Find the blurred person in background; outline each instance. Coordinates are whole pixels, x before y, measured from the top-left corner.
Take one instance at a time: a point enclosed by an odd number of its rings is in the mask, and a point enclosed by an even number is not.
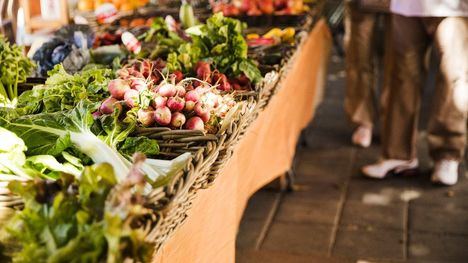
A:
[[[385,31],[389,32],[388,27],[390,23],[388,11],[389,0],[345,0],[345,32],[344,43],[346,62],[346,93],[344,106],[347,115],[355,130],[352,136],[352,143],[365,148],[371,146],[374,119],[379,111],[384,111],[383,103],[386,101],[385,75],[384,78],[384,85],[382,85],[380,104],[382,109],[377,109],[374,102],[374,97],[379,69],[377,51],[378,40],[376,32],[379,20],[379,16],[383,15]],[[384,40],[385,50],[387,50],[388,37],[387,33]],[[388,57],[383,59],[387,61]]]
[[[430,154],[435,163],[432,178],[432,182],[447,185],[457,184],[459,163],[463,160],[466,146],[467,134],[468,92],[468,0],[392,0],[391,6],[392,16],[392,53],[393,61],[390,85],[389,102],[383,130],[383,159],[377,163],[363,167],[363,174],[373,178],[383,178],[392,171],[397,173],[418,167],[417,150],[416,146],[417,136],[417,127],[421,101],[421,89],[424,84],[423,58],[429,45],[433,43],[439,61],[436,79],[436,90],[434,95],[428,130],[428,139]]]

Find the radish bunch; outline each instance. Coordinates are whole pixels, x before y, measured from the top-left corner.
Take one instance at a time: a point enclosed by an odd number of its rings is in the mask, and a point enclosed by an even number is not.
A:
[[[225,92],[228,92],[244,90],[252,90],[252,85],[249,79],[243,74],[236,78],[229,79],[226,75],[222,73],[217,70],[212,70],[209,62],[203,61],[199,61],[196,65],[194,70],[197,78],[206,82],[213,85],[217,85],[218,89]],[[201,82],[196,82],[195,86],[201,85]]]
[[[236,103],[232,96],[224,90],[221,86],[229,83],[222,76],[211,73],[202,72],[205,80],[209,78],[217,79],[217,85],[213,86],[201,79],[195,78],[183,78],[182,74],[171,74],[167,79],[160,74],[162,81],[154,78],[152,68],[141,62],[140,71],[132,67],[119,71],[120,77],[109,82],[108,88],[111,96],[103,101],[99,111],[95,116],[103,114],[111,114],[116,110],[133,114],[140,125],[146,127],[169,127],[173,129],[206,130],[208,126],[219,122]]]

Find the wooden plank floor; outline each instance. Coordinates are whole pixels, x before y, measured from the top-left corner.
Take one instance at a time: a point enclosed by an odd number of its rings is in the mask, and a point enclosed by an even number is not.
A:
[[[428,156],[424,129],[420,131],[419,156],[422,165],[418,175],[404,178],[395,177],[380,181],[364,179],[358,170],[363,165],[376,161],[379,156],[379,138],[375,138],[374,145],[368,149],[359,149],[350,144],[351,130],[347,124],[343,111],[344,75],[342,59],[333,56],[330,65],[325,100],[318,110],[318,114],[305,133],[307,146],[297,151],[296,178],[296,191],[292,193],[263,188],[252,197],[244,214],[237,240],[237,262],[267,263],[285,262],[468,262],[468,174],[463,166],[460,172],[460,183],[453,187],[436,187],[429,182],[431,162]],[[426,92],[424,109],[428,105],[430,89]]]

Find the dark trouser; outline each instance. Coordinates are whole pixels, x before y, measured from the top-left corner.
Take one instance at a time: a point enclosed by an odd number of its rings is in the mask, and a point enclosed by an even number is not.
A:
[[[360,10],[356,3],[347,2],[345,8],[345,28],[346,33],[344,41],[345,42],[346,64],[346,86],[345,109],[349,120],[356,126],[360,125],[373,126],[373,120],[378,110],[375,109],[373,101],[373,91],[376,84],[376,73],[378,66],[376,62],[375,31],[377,23],[378,14],[373,12],[367,12]],[[381,92],[381,102],[387,101],[386,98],[387,91],[386,87],[389,86],[384,84]],[[391,32],[387,28],[389,24],[389,14],[385,18],[386,26],[386,32]],[[386,34],[385,44],[389,43],[389,34]],[[384,64],[388,64],[389,57],[385,55]],[[381,103],[382,109],[383,113],[385,106]],[[386,78],[384,73],[384,83],[386,82]],[[386,45],[385,49],[389,48]]]
[[[433,40],[436,52],[440,59],[439,71],[437,77],[436,92],[433,103],[433,111],[430,116],[428,135],[431,157],[436,160],[445,159],[461,160],[464,154],[466,142],[468,103],[468,18],[453,17],[447,18],[429,18],[407,17],[399,15],[392,15],[392,54],[393,58],[388,107],[383,130],[383,154],[385,158],[408,160],[417,157],[416,147],[417,129],[421,100],[421,89],[424,84],[424,76],[423,59],[427,48]]]

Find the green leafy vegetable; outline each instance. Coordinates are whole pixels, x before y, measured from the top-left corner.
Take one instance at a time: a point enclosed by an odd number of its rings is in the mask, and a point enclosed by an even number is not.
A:
[[[45,85],[36,86],[31,90],[23,92],[18,98],[18,111],[21,115],[32,114],[47,112],[55,112],[73,109],[80,100],[87,100],[93,102],[101,101],[104,97],[108,96],[107,84],[114,76],[111,69],[101,68],[95,66],[87,68],[85,70],[73,75],[67,73],[60,63],[51,71]]]
[[[229,76],[238,76],[243,73],[254,83],[259,82],[262,78],[261,74],[258,68],[252,60],[248,58],[248,45],[241,32],[245,29],[245,24],[238,20],[232,18],[224,17],[220,12],[207,19],[206,24],[204,24],[190,28],[186,32],[190,34],[192,38],[192,42],[180,46],[179,48],[168,55],[168,68],[171,70],[178,70],[189,71],[200,60],[205,60],[212,61],[215,68]]]
[[[18,93],[17,84],[25,81],[32,71],[34,65],[23,53],[23,49],[15,44],[11,45],[5,38],[4,36],[0,35],[0,107],[9,107],[13,108],[16,106]]]
[[[155,59],[159,57],[162,58],[166,58],[168,54],[175,51],[181,45],[186,42],[175,32],[170,31],[166,24],[165,20],[160,17],[155,18],[151,27],[147,32],[139,37],[139,38],[144,40],[142,50],[138,56],[141,58],[146,58]]]
[[[127,155],[131,155],[136,152],[140,152],[143,153],[148,156],[149,155],[157,155],[159,152],[159,147],[156,141],[152,139],[150,139],[146,137],[127,137],[120,148],[121,152]]]
[[[16,214],[5,227],[2,240],[14,262],[77,262],[123,262],[127,259],[131,259],[141,262],[149,262],[153,247],[145,241],[145,233],[139,221],[144,216],[152,212],[144,207],[145,200],[142,194],[144,182],[143,176],[134,169],[122,184],[118,185],[112,167],[108,164],[98,164],[90,167],[86,167],[80,180],[63,173],[56,182],[44,181],[31,181],[27,183],[12,182],[9,186],[12,192],[21,196],[25,203],[24,209]]]
[[[25,153],[27,149],[27,147],[23,140],[19,138],[16,134],[1,127],[0,128],[0,136],[2,140],[0,143],[0,178],[7,181],[14,180],[21,180],[19,181],[29,180],[35,178],[43,178],[56,179],[61,172],[65,172],[73,175],[79,177],[83,169],[82,163],[69,153],[65,152],[62,153],[64,161],[60,163],[54,156],[48,155],[40,155],[27,157]]]

